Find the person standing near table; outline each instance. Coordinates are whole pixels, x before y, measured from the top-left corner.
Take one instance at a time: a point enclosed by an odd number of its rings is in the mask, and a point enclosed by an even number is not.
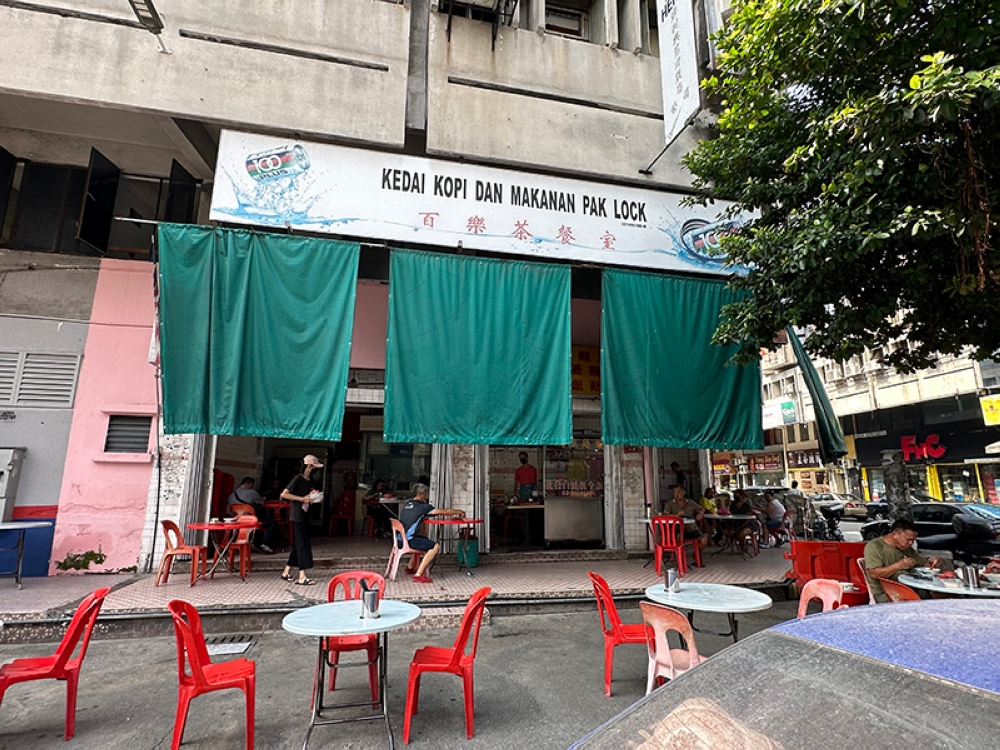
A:
[[[428,487],[424,484],[419,483],[414,485],[415,497],[404,504],[399,513],[399,519],[405,530],[409,546],[413,549],[425,552],[412,580],[418,583],[433,583],[432,579],[425,574],[440,550],[439,544],[417,533],[425,518],[432,515],[465,517],[465,512],[457,509],[435,509],[428,501]],[[413,562],[406,570],[412,570]]]
[[[281,577],[288,582],[292,580],[291,571],[293,567],[299,569],[298,579],[294,582],[299,585],[315,585],[316,582],[308,577],[307,572],[313,565],[311,542],[308,533],[308,507],[311,502],[314,489],[309,479],[314,470],[325,466],[313,455],[309,454],[304,457],[300,471],[281,494],[282,499],[290,501],[291,508],[290,515],[293,531],[293,545],[287,562]]]
[[[536,467],[529,463],[528,453],[522,451],[518,455],[521,466],[516,469],[514,476],[515,493],[520,501],[527,501],[531,500],[533,492],[537,484],[537,477],[538,473]]]

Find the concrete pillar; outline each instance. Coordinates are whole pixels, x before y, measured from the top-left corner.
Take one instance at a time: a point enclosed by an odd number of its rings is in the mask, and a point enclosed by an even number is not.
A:
[[[643,4],[638,0],[617,0],[618,49],[636,54],[641,53],[643,46],[642,15]]]

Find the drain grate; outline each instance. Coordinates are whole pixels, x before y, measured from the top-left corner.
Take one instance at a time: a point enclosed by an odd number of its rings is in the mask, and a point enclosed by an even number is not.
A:
[[[258,635],[234,634],[224,635],[206,637],[206,642],[209,655],[232,655],[245,653],[249,648],[257,643],[258,639]]]

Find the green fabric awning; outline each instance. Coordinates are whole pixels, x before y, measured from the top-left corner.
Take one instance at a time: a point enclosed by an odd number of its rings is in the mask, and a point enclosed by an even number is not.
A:
[[[566,444],[572,442],[571,371],[570,267],[566,266],[444,255],[420,251],[392,250],[390,267],[384,437],[390,443],[441,443],[525,445]]]
[[[812,361],[792,327],[788,326],[786,331],[797,362],[802,371],[804,380],[813,402],[817,426],[820,457],[824,465],[833,463],[836,459],[845,456],[848,452],[841,425],[834,412],[824,386]]]
[[[198,433],[340,440],[343,423],[360,249],[359,244],[256,232],[187,225],[159,225],[160,286],[160,324],[164,427],[167,433]]]
[[[758,366],[726,366],[736,347],[721,347],[710,344],[723,305],[736,301],[737,295],[722,282],[608,269],[604,271],[601,370],[603,439],[608,444],[730,450],[763,448],[760,372]]]

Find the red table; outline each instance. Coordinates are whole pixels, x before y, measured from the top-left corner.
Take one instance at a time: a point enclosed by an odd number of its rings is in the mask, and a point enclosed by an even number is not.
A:
[[[474,526],[483,524],[483,519],[436,516],[426,517],[425,522],[430,525],[444,526],[467,527],[470,532]],[[463,562],[458,565],[459,571],[464,565],[467,573],[470,577],[474,575],[468,564],[468,553],[466,543],[467,539],[467,535],[463,535],[460,528],[457,537],[462,544],[463,558]],[[441,541],[451,542],[451,539]]]
[[[191,530],[202,531],[207,531],[213,536],[216,552],[215,559],[210,569],[196,580],[204,580],[209,577],[213,577],[220,561],[226,559],[226,571],[230,574],[235,574],[228,562],[228,553],[232,544],[236,539],[240,530],[250,529],[254,530],[263,528],[263,524],[251,516],[241,516],[246,520],[230,522],[218,521],[214,522],[188,523],[187,528]],[[245,578],[239,577],[245,582]]]

